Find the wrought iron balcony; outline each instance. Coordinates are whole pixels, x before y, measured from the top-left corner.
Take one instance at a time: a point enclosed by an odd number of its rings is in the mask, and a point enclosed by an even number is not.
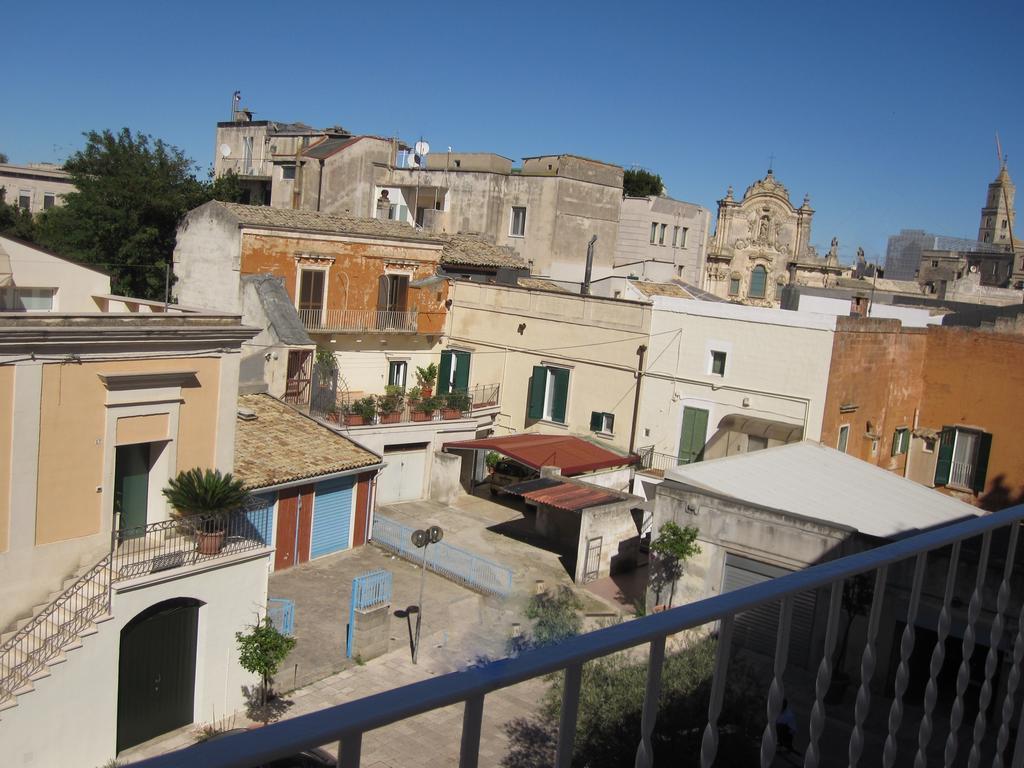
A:
[[[500,401],[500,384],[476,385],[465,392],[436,396],[427,401],[412,401],[405,398],[393,403],[394,408],[388,411],[381,407],[382,397],[378,396],[376,404],[372,410],[359,408],[353,401],[337,404],[319,402],[314,398],[310,406],[310,414],[329,423],[348,428],[353,427],[388,425],[406,425],[413,423],[436,422],[469,418],[489,408],[496,408]]]
[[[370,332],[393,333],[415,333],[417,329],[418,310],[331,309],[298,309],[301,322],[307,330],[315,332]]]
[[[358,767],[365,732],[454,704],[464,705],[459,766],[477,767],[485,696],[500,689],[556,672],[565,672],[554,766],[571,766],[584,663],[629,649],[647,645],[647,676],[635,765],[648,768],[656,763],[652,749],[667,639],[678,632],[703,628],[717,634],[717,653],[704,722],[684,724],[701,728],[700,765],[714,765],[720,739],[719,723],[732,656],[734,622],[741,612],[778,605],[775,649],[760,725],[760,766],[767,768],[776,758],[776,724],[785,697],[793,608],[802,593],[818,589],[829,596],[823,643],[809,660],[816,671],[803,765],[812,768],[841,758],[844,765],[923,765],[927,764],[1014,766],[1024,765],[1024,739],[1010,740],[1020,731],[1022,713],[1018,703],[1024,645],[1024,618],[1019,594],[1013,597],[1017,615],[1010,611],[1011,583],[1020,578],[1015,563],[1024,505],[933,530],[768,581],[607,628],[478,668],[444,675],[276,723],[245,734],[206,743],[137,764],[142,768],[169,768],[186,764],[198,768],[240,768],[263,764],[315,746],[338,741],[342,768]],[[833,676],[845,581],[863,574],[874,584],[860,656],[860,675],[854,708],[833,706],[826,699]],[[892,684],[875,677],[883,602],[892,603],[890,578],[902,588],[898,619],[903,623]],[[958,584],[969,593],[949,714],[937,710],[938,689],[954,612],[960,610],[953,596]],[[918,625],[937,635],[930,648],[930,670],[921,710],[905,720],[905,699]],[[937,618],[929,621],[920,612],[928,565],[944,589]],[[989,639],[982,669],[976,641],[979,636]],[[827,717],[844,725],[823,739]],[[658,755],[659,765],[673,764],[673,755]],[[869,719],[873,705],[889,716]],[[970,687],[972,666],[982,678]]]

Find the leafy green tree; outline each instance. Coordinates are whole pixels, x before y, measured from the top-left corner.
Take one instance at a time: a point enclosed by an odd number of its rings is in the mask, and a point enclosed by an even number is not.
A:
[[[560,642],[579,633],[582,628],[582,620],[579,613],[583,608],[582,602],[572,589],[566,586],[562,586],[555,590],[547,590],[531,597],[526,609],[526,616],[534,621],[531,635],[511,639],[508,650],[511,654]]]
[[[255,623],[246,633],[236,632],[236,639],[239,650],[239,662],[244,669],[261,677],[260,697],[262,706],[266,706],[271,690],[272,679],[278,670],[280,665],[295,645],[296,640],[280,632],[273,624],[269,617],[264,617],[263,621]]]
[[[9,163],[9,159],[7,154],[2,152],[0,152],[0,163],[6,164]]]
[[[623,194],[627,197],[635,197],[658,196],[664,193],[664,186],[660,175],[639,168],[624,170],[623,185]]]
[[[0,234],[34,243],[36,236],[36,223],[31,213],[16,205],[6,203],[6,188],[0,186]]]
[[[124,128],[119,131],[86,132],[86,146],[73,154],[64,164],[77,190],[64,196],[64,204],[51,209],[38,219],[38,242],[66,258],[102,267],[111,274],[113,292],[148,299],[164,299],[167,270],[173,254],[177,226],[185,212],[213,198],[239,199],[238,179],[198,180],[193,163],[180,149],[150,136]]]
[[[698,530],[692,526],[682,527],[669,520],[660,528],[658,536],[651,542],[650,551],[656,555],[651,571],[651,585],[655,592],[656,602],[660,604],[662,593],[666,587],[670,589],[668,605],[671,607],[677,581],[683,575],[683,567],[687,561],[702,551],[697,541]]]
[[[603,768],[633,764],[639,739],[648,665],[627,654],[618,654],[586,663],[583,669],[572,766]],[[657,764],[668,759],[672,765],[699,766],[699,745],[706,717],[715,660],[716,639],[707,637],[692,641],[685,649],[665,656],[657,722],[652,741]],[[735,660],[730,665],[723,708],[719,721],[721,736],[717,765],[751,765],[757,762],[759,732],[763,727],[763,688],[743,663]],[[535,717],[513,720],[505,726],[509,739],[509,750],[502,762],[503,768],[538,768],[553,765],[564,678],[555,675]]]

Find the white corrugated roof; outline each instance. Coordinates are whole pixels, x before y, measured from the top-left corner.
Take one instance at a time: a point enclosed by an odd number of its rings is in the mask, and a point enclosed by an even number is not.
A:
[[[667,472],[666,479],[681,482],[751,503],[850,528],[875,537],[894,538],[981,514],[977,508],[811,440],[772,448],[678,467]]]

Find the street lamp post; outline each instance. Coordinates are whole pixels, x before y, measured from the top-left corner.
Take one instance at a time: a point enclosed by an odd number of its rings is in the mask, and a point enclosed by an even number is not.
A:
[[[443,537],[443,531],[440,527],[435,525],[425,530],[418,529],[412,533],[411,538],[413,545],[423,550],[423,554],[421,566],[421,578],[418,602],[416,608],[416,620],[415,635],[412,654],[412,663],[417,664],[420,641],[420,637],[422,618],[422,610],[428,545],[440,542]]]

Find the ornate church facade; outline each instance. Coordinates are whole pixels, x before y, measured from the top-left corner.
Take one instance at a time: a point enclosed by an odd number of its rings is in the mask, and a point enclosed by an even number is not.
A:
[[[833,238],[832,247],[826,257],[819,257],[810,241],[811,224],[814,212],[806,195],[800,208],[792,206],[787,188],[776,180],[770,168],[767,175],[747,188],[741,201],[735,201],[732,187],[718,204],[716,229],[708,250],[703,289],[728,300],[759,306],[778,306],[782,287],[790,282],[824,287],[834,284],[836,278],[850,271],[838,262],[838,242]]]

